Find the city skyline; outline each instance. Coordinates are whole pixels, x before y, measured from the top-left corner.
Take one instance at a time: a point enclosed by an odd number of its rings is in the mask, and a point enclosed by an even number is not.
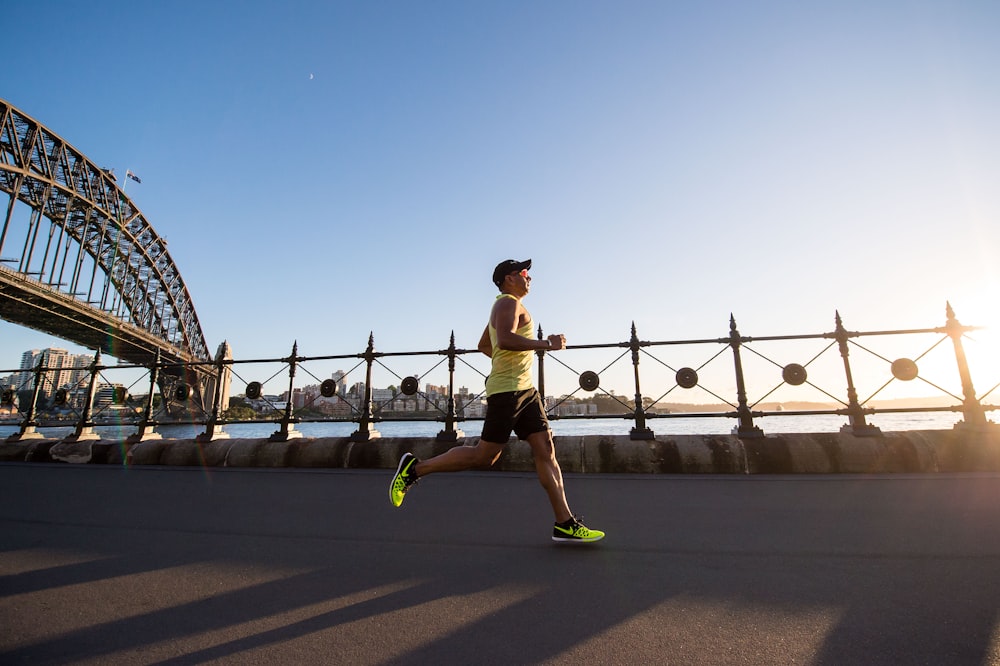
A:
[[[18,386],[29,385],[33,377],[33,370],[39,366],[46,368],[46,384],[56,389],[79,384],[82,378],[88,375],[95,356],[88,354],[75,354],[62,347],[47,347],[43,349],[32,349],[22,352],[20,365],[17,371],[10,367],[8,376],[0,376],[0,383],[13,381]]]

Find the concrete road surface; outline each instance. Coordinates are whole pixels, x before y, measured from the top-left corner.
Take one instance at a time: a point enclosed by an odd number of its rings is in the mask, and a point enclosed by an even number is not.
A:
[[[533,475],[485,472],[435,476],[421,481],[398,510],[388,505],[386,472],[339,470],[240,470],[0,464],[0,663],[5,664],[713,664],[1000,664],[1000,475],[714,477],[567,475],[570,505],[609,537],[599,545],[568,547],[550,543],[551,515]]]

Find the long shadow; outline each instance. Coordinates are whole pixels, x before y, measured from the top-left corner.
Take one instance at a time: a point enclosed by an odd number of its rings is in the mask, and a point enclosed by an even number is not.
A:
[[[0,653],[0,663],[68,663],[75,660],[109,658],[117,653],[165,642],[177,642],[205,632],[225,630],[263,619],[280,619],[285,613],[391,585],[405,585],[417,579],[419,584],[267,630],[177,657],[169,663],[195,663],[226,657],[336,628],[344,624],[412,608],[449,597],[462,597],[518,585],[536,590],[528,600],[490,610],[484,618],[469,622],[465,628],[456,630],[434,617],[421,630],[434,627],[429,635],[430,645],[409,656],[406,660],[456,653],[449,634],[466,646],[489,645],[493,655],[533,661],[556,655],[590,634],[646,610],[663,599],[664,591],[647,588],[643,595],[632,595],[626,604],[609,605],[607,597],[596,600],[603,612],[573,626],[562,624],[559,633],[527,632],[528,642],[519,647],[492,637],[497,620],[504,624],[510,618],[564,613],[566,604],[582,609],[586,593],[561,586],[559,572],[573,564],[577,574],[592,578],[607,565],[607,554],[596,552],[567,552],[554,548],[468,549],[469,560],[441,562],[433,550],[414,544],[402,544],[387,555],[383,546],[371,547],[370,552],[338,553],[335,565],[219,594],[207,598],[91,626]],[[500,576],[482,575],[484,571],[502,572]],[[410,558],[399,557],[409,551]]]
[[[347,586],[336,570],[324,569],[291,576],[216,595],[208,598],[79,629],[49,640],[44,640],[12,650],[0,653],[0,663],[44,662],[49,663],[66,663],[80,659],[104,657],[118,652],[164,641],[172,641],[208,631],[217,630],[263,618],[278,615],[293,609],[325,601],[372,587],[371,579]],[[329,582],[340,579],[335,590]],[[375,581],[375,587],[385,581]]]
[[[1,663],[39,662],[66,663],[76,660],[108,657],[116,653],[166,641],[176,641],[200,633],[222,630],[265,618],[279,618],[284,613],[387,585],[407,583],[407,570],[414,566],[433,570],[433,562],[424,558],[400,568],[384,562],[356,575],[345,576],[343,566],[325,568],[216,595],[208,598],[72,631],[61,636],[0,653]],[[194,663],[215,659],[282,642],[336,627],[342,624],[411,608],[446,597],[474,594],[491,589],[497,582],[483,580],[481,576],[445,575],[440,570],[414,586],[359,602],[280,627],[178,657],[170,663]],[[509,558],[510,552],[492,555],[501,560]],[[378,557],[370,552],[368,561],[377,561]]]
[[[323,613],[273,629],[162,661],[157,663],[164,665],[198,664],[285,642],[324,631],[337,626],[417,606],[440,597],[443,591],[436,585],[425,583],[418,586]],[[445,593],[458,594],[479,591],[474,589],[462,590],[455,589]]]
[[[161,561],[154,565],[147,560],[126,556],[112,556],[78,563],[67,564],[32,570],[24,573],[8,575],[0,575],[0,597],[53,589],[58,587],[91,583],[116,577],[134,575],[170,566]]]

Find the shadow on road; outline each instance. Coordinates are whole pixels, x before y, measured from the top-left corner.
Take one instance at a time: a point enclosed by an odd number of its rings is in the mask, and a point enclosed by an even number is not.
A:
[[[992,477],[777,478],[570,477],[573,504],[587,507],[590,522],[609,531],[608,540],[594,547],[559,547],[548,542],[544,498],[530,475],[466,474],[430,479],[396,511],[385,501],[385,473],[225,472],[91,469],[38,466],[0,466],[0,548],[0,663],[145,663],[264,662],[391,664],[462,663],[897,663],[990,663],[997,658],[1000,479]]]

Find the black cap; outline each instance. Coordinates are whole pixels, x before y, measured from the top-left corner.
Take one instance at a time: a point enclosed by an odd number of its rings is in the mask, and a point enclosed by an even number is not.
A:
[[[493,282],[499,288],[502,284],[506,276],[512,273],[531,268],[531,259],[521,261],[517,261],[512,259],[508,259],[497,265],[493,273]]]

